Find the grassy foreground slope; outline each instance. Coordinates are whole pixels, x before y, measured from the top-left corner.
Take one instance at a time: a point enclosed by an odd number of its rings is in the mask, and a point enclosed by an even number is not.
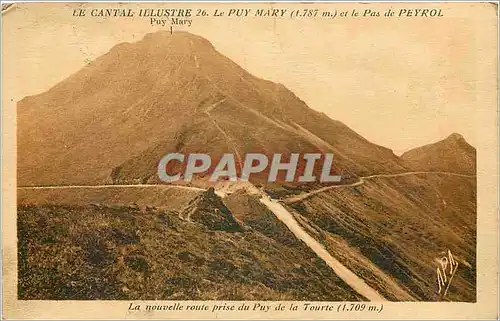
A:
[[[138,186],[122,188],[108,184],[105,188],[91,188],[85,187],[79,188],[57,189],[18,189],[17,194],[18,203],[25,205],[80,205],[96,204],[113,206],[135,204],[143,209],[147,206],[168,210],[175,210],[183,207],[193,198],[198,195],[200,191],[174,187],[166,185],[150,186],[146,187]]]
[[[338,278],[327,265],[291,234],[271,213],[261,212],[261,208],[256,207],[250,220],[236,218],[217,196],[209,193],[201,193],[180,210],[142,209],[129,206],[79,205],[18,205],[18,258],[19,270],[18,299],[86,300],[93,299],[176,300],[311,300],[324,301],[346,300],[357,301],[363,299]]]

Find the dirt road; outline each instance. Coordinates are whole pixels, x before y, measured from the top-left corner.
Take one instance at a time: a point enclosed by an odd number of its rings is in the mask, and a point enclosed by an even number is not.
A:
[[[178,185],[172,185],[150,184],[140,184],[116,185],[111,184],[107,185],[64,185],[42,186],[21,186],[16,189],[25,190],[32,190],[55,189],[94,189],[117,188],[134,188],[155,187],[159,187],[163,186],[167,188],[176,188],[197,191],[205,191],[206,189],[194,187]]]
[[[350,184],[336,185],[328,186],[306,193],[281,200],[287,204],[290,204],[298,202],[308,198],[314,195],[330,190],[340,188],[353,187],[358,186],[364,184],[366,180],[377,178],[386,178],[408,176],[413,175],[424,174],[428,174],[449,175],[463,177],[476,177],[476,175],[469,175],[450,172],[433,172],[417,171],[413,172],[408,172],[393,174],[379,174],[362,177],[359,177],[359,181]]]
[[[275,214],[278,219],[283,222],[294,235],[301,240],[317,254],[320,258],[324,260],[329,267],[345,282],[361,295],[371,301],[387,301],[387,300],[341,263],[331,255],[328,252],[323,246],[306,232],[302,228],[290,213],[280,204],[269,199],[269,198],[265,196],[259,200],[262,203]]]

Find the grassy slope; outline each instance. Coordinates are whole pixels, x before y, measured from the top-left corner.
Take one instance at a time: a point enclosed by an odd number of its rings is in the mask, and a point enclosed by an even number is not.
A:
[[[63,205],[81,205],[98,204],[114,206],[115,205],[127,205],[134,203],[141,207],[152,206],[168,210],[172,210],[179,209],[186,205],[192,198],[200,193],[194,190],[189,190],[163,185],[164,186],[146,187],[134,187],[122,188],[110,186],[102,189],[83,188],[71,189],[46,189],[34,190],[24,189],[18,190],[17,198],[19,204],[30,205],[50,205],[54,204]]]
[[[178,212],[162,210],[141,210],[128,207],[40,205],[20,205],[18,210],[19,270],[19,299],[136,299],[255,300],[362,300],[349,287],[334,275],[332,271],[289,232],[269,213],[264,212],[245,224],[243,218],[243,232],[234,232],[211,230],[202,224],[181,219]]]
[[[476,183],[474,179],[447,176],[425,175],[371,180],[362,186],[338,189],[319,194],[300,203],[292,205],[293,209],[304,218],[302,225],[312,225],[319,228],[319,238],[327,247],[333,253],[348,266],[355,267],[361,253],[388,276],[397,282],[417,299],[433,301],[442,299],[437,296],[436,271],[437,261],[449,248],[458,260],[460,265],[446,299],[457,301],[476,301],[475,281],[476,277],[475,263],[476,243]],[[343,246],[348,253],[342,253],[336,245],[345,245],[345,241],[349,247]],[[381,274],[366,270],[360,273],[372,273],[377,276]],[[378,280],[369,278],[368,282],[372,284]]]

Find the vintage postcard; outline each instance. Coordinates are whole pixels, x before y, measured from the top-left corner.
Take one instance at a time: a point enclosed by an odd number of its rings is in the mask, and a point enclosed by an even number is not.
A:
[[[246,2],[184,2],[166,3],[108,2],[2,3],[2,181],[3,319],[498,319],[498,2],[447,3]]]

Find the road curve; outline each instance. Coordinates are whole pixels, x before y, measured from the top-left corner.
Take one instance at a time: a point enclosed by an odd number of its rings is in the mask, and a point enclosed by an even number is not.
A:
[[[414,175],[423,174],[434,174],[455,176],[464,177],[468,177],[472,178],[477,176],[450,172],[443,172],[435,171],[431,172],[427,171],[415,171],[413,172],[408,172],[393,174],[378,174],[361,177],[359,177],[359,181],[349,184],[339,185],[335,185],[323,187],[313,191],[284,199],[282,201],[287,204],[290,204],[298,202],[308,198],[314,195],[330,190],[338,188],[353,187],[361,185],[365,183],[365,180],[376,178],[383,178],[398,177]]]

